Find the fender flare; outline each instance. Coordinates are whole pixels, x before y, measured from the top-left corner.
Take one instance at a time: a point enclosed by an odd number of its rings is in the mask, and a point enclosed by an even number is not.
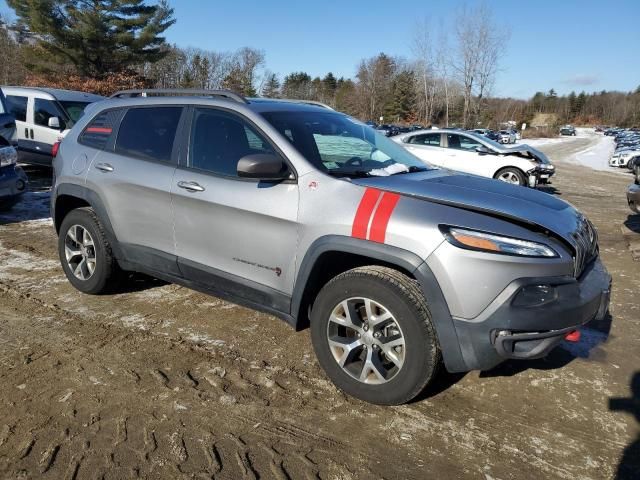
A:
[[[88,203],[95,212],[101,223],[108,241],[114,254],[117,259],[124,259],[119,243],[115,234],[106,209],[102,200],[96,192],[82,185],[70,184],[64,184],[57,186],[51,197],[51,215],[57,231],[57,224],[55,216],[55,204],[58,197],[64,195],[78,198]]]
[[[296,327],[300,326],[300,311],[306,286],[315,265],[322,254],[329,252],[338,252],[364,256],[387,264],[394,265],[410,273],[416,278],[425,297],[428,305],[441,349],[446,369],[450,372],[460,372],[468,370],[463,358],[460,345],[453,320],[439,284],[434,274],[423,259],[411,252],[397,247],[350,237],[335,235],[328,235],[315,240],[308,249],[300,265],[296,279],[291,301],[291,313],[296,319]]]

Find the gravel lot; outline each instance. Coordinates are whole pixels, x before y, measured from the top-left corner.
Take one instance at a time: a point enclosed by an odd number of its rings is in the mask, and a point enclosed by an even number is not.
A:
[[[599,229],[601,254],[614,280],[610,319],[583,331],[581,343],[563,345],[542,361],[507,363],[492,371],[453,375],[445,374],[414,403],[399,407],[377,407],[347,398],[334,388],[317,365],[307,331],[295,332],[278,319],[176,286],[136,276],[116,295],[93,297],[80,294],[67,283],[57,260],[56,240],[48,213],[48,171],[29,169],[33,190],[10,214],[0,214],[0,478],[216,478],[239,479],[471,478],[484,479],[537,478],[638,478],[640,470],[640,302],[640,263],[634,261],[630,245],[638,245],[640,222],[629,213],[624,195],[630,176],[591,170],[572,163],[575,154],[603,142],[602,137],[589,135],[539,146],[557,163],[558,173],[548,190],[585,211]],[[634,403],[630,386],[634,374],[636,383]]]

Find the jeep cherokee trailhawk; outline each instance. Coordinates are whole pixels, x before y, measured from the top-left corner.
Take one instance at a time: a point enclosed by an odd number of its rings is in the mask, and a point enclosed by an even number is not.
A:
[[[398,404],[410,400],[430,382],[441,363],[451,372],[491,368],[508,358],[540,358],[584,323],[607,314],[610,278],[599,258],[596,232],[590,222],[571,205],[550,195],[501,182],[430,167],[397,144],[362,123],[319,103],[288,100],[246,99],[229,91],[121,91],[110,99],[90,105],[56,151],[52,207],[62,266],[70,282],[81,292],[99,294],[116,284],[120,271],[138,271],[277,315],[298,329],[310,326],[313,345],[321,366],[336,385],[350,395],[378,404]]]

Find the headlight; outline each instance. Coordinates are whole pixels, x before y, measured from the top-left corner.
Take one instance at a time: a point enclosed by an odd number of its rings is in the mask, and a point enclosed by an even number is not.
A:
[[[13,147],[0,147],[0,167],[8,166],[17,162],[17,150]]]
[[[531,241],[515,238],[455,227],[450,227],[442,226],[441,230],[447,240],[451,244],[461,248],[479,251],[502,254],[531,257],[548,257],[546,258],[558,257],[558,254],[551,248],[543,244]]]

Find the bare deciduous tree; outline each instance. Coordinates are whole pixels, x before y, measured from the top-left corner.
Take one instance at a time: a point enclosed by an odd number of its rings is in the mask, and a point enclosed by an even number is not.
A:
[[[498,66],[500,48],[506,41],[508,34],[496,25],[488,8],[484,3],[477,7],[470,9],[465,6],[458,11],[455,21],[455,30],[456,48],[452,60],[452,67],[463,87],[463,125],[467,127],[471,126],[471,117],[474,110],[474,94],[482,99],[493,83]]]

